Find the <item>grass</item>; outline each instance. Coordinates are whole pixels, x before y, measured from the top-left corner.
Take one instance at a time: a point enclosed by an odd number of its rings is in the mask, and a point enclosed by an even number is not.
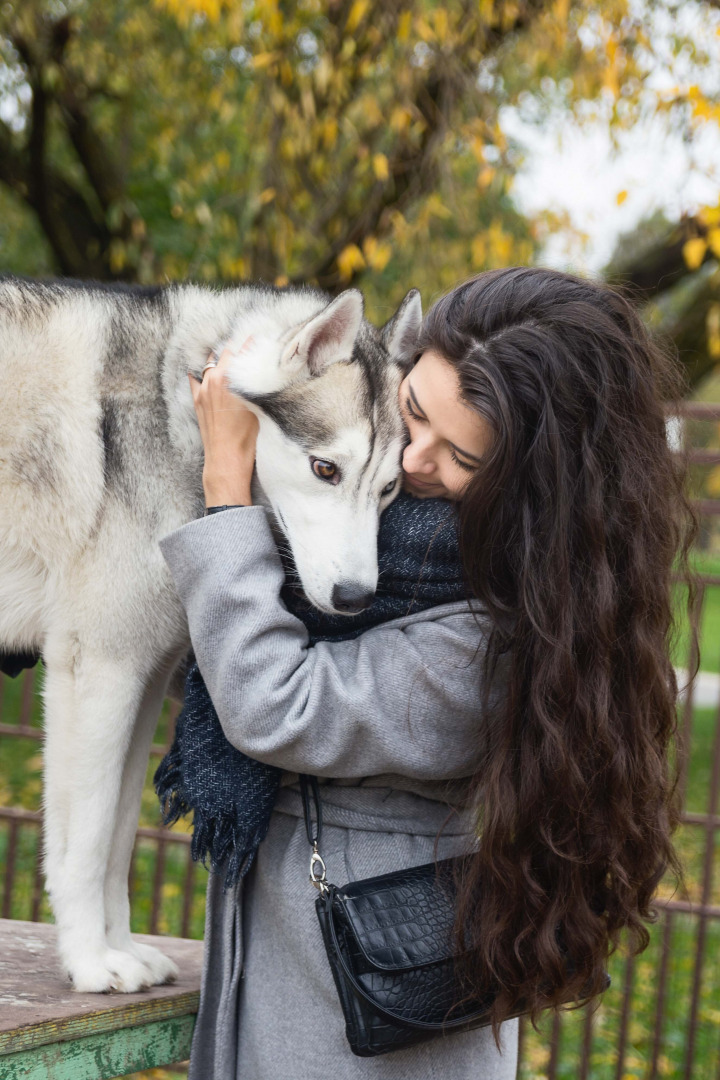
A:
[[[681,1078],[685,1072],[689,1016],[700,923],[697,916],[673,913],[658,1069],[659,1077]],[[657,1002],[657,987],[664,919],[662,913],[659,922],[650,928],[650,946],[632,964],[630,1006],[622,1080],[645,1080],[652,1058]],[[718,1080],[717,1064],[720,1053],[720,920],[708,919],[703,951],[701,992],[692,1080]],[[590,1080],[615,1080],[620,1023],[628,960],[626,953],[618,952],[609,964],[612,983],[594,1017],[589,1064]],[[41,796],[41,742],[25,738],[3,736],[0,760],[0,804],[38,810]],[[687,778],[686,810],[698,813],[708,812],[712,754],[718,718],[715,708],[694,708]],[[158,932],[177,936],[181,933],[184,883],[189,852],[186,845],[167,844]],[[659,896],[701,900],[706,834],[702,826],[684,825],[677,831],[676,844],[685,868],[685,894],[672,881],[663,882]],[[37,828],[25,823],[19,828],[15,878],[11,901],[11,918],[28,919],[31,914],[38,841]],[[132,925],[134,932],[149,932],[157,854],[155,840],[137,840],[132,895]],[[561,1013],[557,1076],[562,1080],[575,1080],[580,1068],[586,1010]],[[518,1080],[543,1080],[547,1076],[551,1017],[542,1018],[537,1034],[525,1020],[523,1055]],[[720,587],[707,588],[701,626],[701,669],[718,672],[720,663]],[[195,867],[189,936],[203,936],[205,870]],[[20,713],[21,681],[4,679],[2,719],[6,724]],[[159,825],[159,813],[151,781],[155,760],[149,765],[142,805],[141,824]],[[710,904],[720,905],[720,830],[713,837],[715,873],[710,892]],[[184,1072],[159,1069],[135,1075],[134,1080],[180,1080]],[[695,564],[699,571],[720,576],[720,560],[696,557]],[[680,636],[673,656],[678,666],[687,666],[687,630]],[[4,822],[0,827],[0,868],[6,865],[8,828]],[[40,708],[37,698],[33,704],[32,726],[40,731]],[[164,711],[156,741],[164,742],[168,716]],[[40,919],[52,921],[47,901],[43,898]],[[682,603],[682,592],[678,589],[675,603]]]
[[[700,623],[700,670],[716,673],[720,673],[720,586],[706,586]],[[688,667],[690,637],[685,620],[680,620],[682,628],[672,652],[673,663],[680,667]],[[695,552],[692,561],[692,566],[700,575],[715,575],[720,577],[720,558]],[[681,613],[686,605],[686,590],[679,585],[675,591],[676,612]]]

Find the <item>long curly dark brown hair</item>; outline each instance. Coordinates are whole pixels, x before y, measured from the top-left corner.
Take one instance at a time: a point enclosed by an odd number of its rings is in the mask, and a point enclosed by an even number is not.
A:
[[[547,269],[515,267],[480,274],[437,301],[424,322],[420,350],[433,349],[454,365],[465,401],[494,427],[495,440],[470,483],[458,507],[462,562],[470,592],[487,608],[493,623],[484,655],[477,769],[470,797],[478,815],[479,851],[467,860],[460,883],[456,933],[467,958],[461,970],[470,992],[500,986],[491,1011],[493,1033],[499,1046],[499,1022],[526,1010],[535,1025],[541,1009],[593,998],[604,989],[604,970],[625,929],[633,954],[647,948],[654,892],[668,869],[683,883],[682,865],[671,841],[680,813],[674,745],[678,686],[669,653],[678,628],[672,605],[672,572],[679,573],[694,604],[696,584],[687,557],[699,523],[686,495],[686,463],[667,446],[664,403],[682,398],[687,389],[680,366],[653,341],[631,303],[613,287]],[[508,688],[501,705],[488,708],[489,689],[501,669]]]

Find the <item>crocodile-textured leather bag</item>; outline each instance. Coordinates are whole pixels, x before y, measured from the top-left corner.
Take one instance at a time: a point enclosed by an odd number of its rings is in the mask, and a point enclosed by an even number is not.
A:
[[[308,840],[312,846],[310,880],[321,892],[315,903],[324,942],[343,1011],[350,1048],[357,1056],[376,1056],[436,1037],[489,1024],[488,1012],[495,994],[491,991],[482,999],[464,1000],[455,977],[453,935],[455,908],[454,859],[448,859],[353,882],[340,887],[330,884],[318,848],[322,825],[322,814],[316,778],[300,776]],[[317,824],[313,832],[308,786],[312,788]],[[606,989],[611,979],[606,975]]]

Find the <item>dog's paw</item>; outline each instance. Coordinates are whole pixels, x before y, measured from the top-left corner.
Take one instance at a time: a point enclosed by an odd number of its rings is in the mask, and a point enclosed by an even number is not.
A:
[[[149,967],[137,957],[127,952],[113,949],[104,949],[95,956],[87,957],[66,965],[75,991],[86,993],[133,993],[149,988],[154,982],[153,974]]]
[[[173,982],[178,978],[179,970],[176,964],[159,950],[153,947],[133,941],[130,949],[131,953],[147,967],[151,972],[154,986]]]

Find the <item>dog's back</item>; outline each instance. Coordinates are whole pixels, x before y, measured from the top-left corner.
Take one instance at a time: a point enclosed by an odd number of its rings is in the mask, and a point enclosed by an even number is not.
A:
[[[147,453],[155,432],[152,466],[156,471],[169,451],[159,431],[164,413],[158,370],[168,335],[168,306],[161,290],[131,290],[7,278],[0,280],[0,369],[4,388],[0,404],[0,645],[7,649],[37,647],[45,630],[48,580],[60,576],[97,538],[110,503],[131,480],[134,464],[126,460],[131,447],[136,454]]]

